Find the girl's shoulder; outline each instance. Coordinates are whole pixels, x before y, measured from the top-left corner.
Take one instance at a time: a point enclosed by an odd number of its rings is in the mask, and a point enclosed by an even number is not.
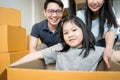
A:
[[[103,52],[105,48],[104,47],[96,46],[95,47],[95,51],[98,51],[101,52],[99,51]]]
[[[45,54],[43,53],[47,54],[56,53],[56,51],[58,51],[62,49],[62,44],[58,43],[58,44],[52,46],[44,49],[40,51],[42,52],[40,53],[42,53]]]
[[[51,48],[57,50],[61,50],[63,48],[61,43],[58,43],[50,47]]]

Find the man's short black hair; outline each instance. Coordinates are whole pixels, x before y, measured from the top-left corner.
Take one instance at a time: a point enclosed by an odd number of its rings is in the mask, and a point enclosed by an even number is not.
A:
[[[53,2],[58,4],[63,10],[64,6],[61,0],[46,0],[44,4],[44,9],[46,9],[49,3]]]

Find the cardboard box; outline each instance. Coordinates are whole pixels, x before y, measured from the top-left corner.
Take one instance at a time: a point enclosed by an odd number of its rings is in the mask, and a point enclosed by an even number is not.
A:
[[[21,14],[19,10],[14,9],[10,8],[0,7],[0,24],[7,24],[16,26],[16,27],[21,25]]]
[[[26,30],[24,28],[16,27],[9,25],[0,25],[0,52],[5,52],[18,51],[27,50],[27,46],[26,35]]]
[[[6,67],[10,65],[12,63],[21,58],[30,52],[27,50],[23,51],[15,52],[4,53],[0,53],[0,73],[2,73]]]
[[[14,68],[8,68],[7,71],[7,80],[19,80],[17,79],[22,80],[120,80],[120,72],[115,72],[111,71],[107,72],[108,71],[104,72],[106,71],[95,71],[97,72],[93,71],[83,71],[85,72],[81,71],[63,71],[47,70],[32,69],[28,69]]]
[[[0,74],[0,80],[7,80],[7,70],[6,69],[1,73]]]
[[[111,66],[112,67],[108,70],[107,68],[105,71],[101,71],[101,69],[100,69],[97,71],[59,71],[55,70],[45,67],[43,63],[42,64],[42,60],[41,63],[36,63],[36,64],[40,64],[39,67],[40,68],[35,68],[34,63],[34,65],[31,65],[32,66],[34,66],[34,67],[34,68],[29,67],[30,65],[31,64],[33,64],[33,62],[32,60],[31,63],[29,62],[25,63],[15,66],[12,68],[7,68],[7,74],[8,74],[7,76],[8,80],[18,80],[16,79],[25,80],[120,80],[120,65],[117,63],[112,62],[112,61],[110,62]],[[101,67],[104,67],[100,65],[105,65],[104,64],[102,60],[101,64],[99,64],[99,67],[103,68]],[[51,65],[47,66],[50,67],[50,66]],[[20,77],[21,76],[23,77]]]
[[[2,53],[0,53],[0,74],[2,74],[2,73],[6,67],[10,64],[10,54]]]

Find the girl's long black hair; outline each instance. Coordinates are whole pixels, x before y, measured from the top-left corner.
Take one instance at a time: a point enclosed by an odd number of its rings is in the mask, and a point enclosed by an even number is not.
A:
[[[115,28],[116,27],[117,28],[118,27],[115,14],[113,11],[112,7],[112,3],[111,0],[103,0],[105,1],[103,5],[100,10],[99,15],[99,22],[100,20],[99,25],[99,37],[103,37],[104,29],[104,25],[106,21],[107,18],[108,21],[107,23],[108,25],[109,30],[112,26],[113,24]],[[85,11],[86,24],[88,28],[89,29],[91,30],[92,24],[92,16],[94,16],[93,13],[88,6],[88,0],[86,0],[85,9],[84,7]]]
[[[69,6],[68,13],[68,17],[65,18],[62,23],[61,27],[60,36],[60,40],[62,44],[63,48],[64,49],[60,50],[60,52],[64,52],[69,50],[70,48],[70,46],[66,44],[66,43],[63,36],[63,27],[65,23],[69,22],[73,23],[78,26],[78,27],[82,29],[83,35],[83,37],[82,46],[83,44],[82,48],[82,52],[80,52],[80,55],[83,54],[83,58],[87,57],[89,54],[90,49],[96,49],[94,47],[95,43],[95,39],[91,31],[87,29],[87,27],[86,26],[80,18],[76,17],[76,10],[75,1],[73,0],[69,0]]]

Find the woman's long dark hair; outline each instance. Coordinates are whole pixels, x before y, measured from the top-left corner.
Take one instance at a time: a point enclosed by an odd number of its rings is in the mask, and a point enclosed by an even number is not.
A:
[[[104,32],[104,22],[105,24],[107,18],[108,22],[107,24],[109,29],[112,27],[113,24],[115,28],[116,27],[117,28],[118,27],[115,14],[113,11],[112,6],[111,0],[103,0],[105,1],[103,5],[100,10],[99,15],[99,21],[100,19],[99,26],[99,37],[102,37]],[[90,29],[91,31],[92,21],[92,16],[94,16],[93,13],[88,6],[88,0],[86,0],[86,4],[84,10],[85,8],[85,12],[86,24],[89,30]]]
[[[60,36],[60,40],[62,44],[63,48],[63,49],[59,51],[61,52],[68,51],[70,48],[70,46],[66,44],[66,43],[63,36],[63,27],[65,23],[69,22],[73,23],[77,26],[82,29],[83,36],[82,47],[82,53],[81,51],[80,56],[83,52],[84,53],[83,56],[83,58],[87,57],[89,54],[90,49],[96,49],[94,47],[95,43],[95,39],[91,31],[87,29],[87,28],[83,22],[80,18],[76,17],[76,10],[72,10],[75,9],[75,4],[74,0],[68,0],[70,1],[69,4],[69,5],[73,4],[71,5],[73,6],[69,6],[68,12],[69,10],[68,15],[69,16],[65,18],[62,23],[61,27]]]

